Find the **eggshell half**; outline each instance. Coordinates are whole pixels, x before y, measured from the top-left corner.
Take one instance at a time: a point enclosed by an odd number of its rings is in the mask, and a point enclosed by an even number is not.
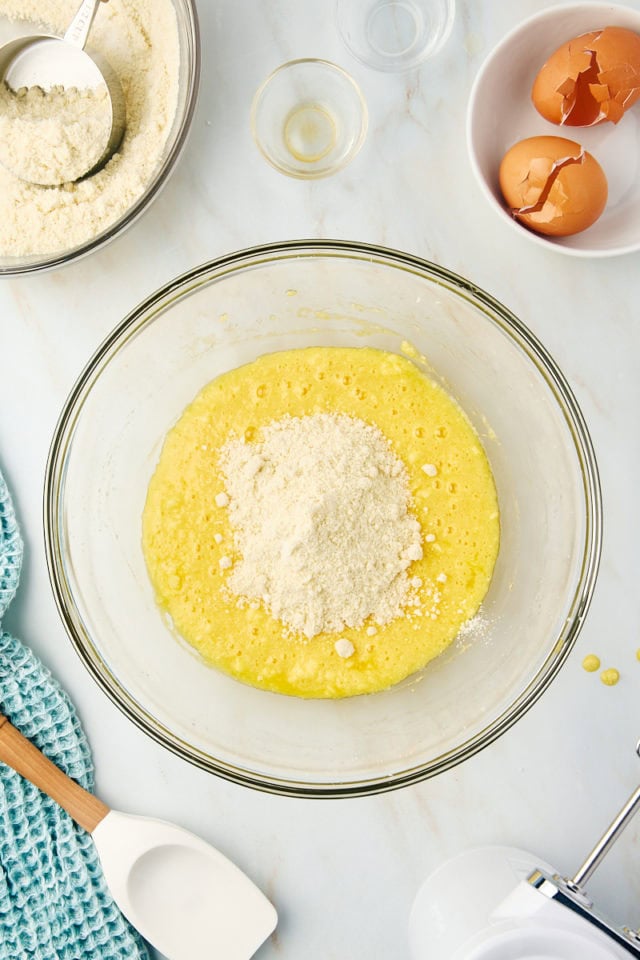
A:
[[[542,116],[553,123],[571,126],[591,126],[608,120],[617,123],[628,109],[640,98],[640,34],[622,27],[608,27],[583,34],[567,42],[557,49],[541,68],[534,81],[531,97],[535,107]]]
[[[606,177],[599,163],[576,142],[555,136],[537,136],[520,141],[510,148],[502,159],[499,172],[499,180],[502,193],[513,217],[524,225],[538,233],[550,236],[567,236],[583,231],[596,221],[605,208],[608,191]]]

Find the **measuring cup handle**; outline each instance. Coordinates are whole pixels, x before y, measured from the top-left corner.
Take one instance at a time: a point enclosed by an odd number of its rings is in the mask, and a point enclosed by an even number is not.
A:
[[[77,12],[64,36],[64,40],[82,49],[85,47],[92,24],[99,6],[100,2],[107,2],[107,0],[83,0]]]
[[[93,831],[110,810],[105,804],[69,777],[16,729],[5,716],[0,715],[0,760],[5,763],[55,801],[81,826],[89,832]]]

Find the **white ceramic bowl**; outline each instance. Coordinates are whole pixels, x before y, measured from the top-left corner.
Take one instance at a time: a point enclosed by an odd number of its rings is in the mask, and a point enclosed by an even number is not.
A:
[[[493,50],[481,68],[472,87],[467,116],[467,143],[472,167],[483,192],[498,215],[509,228],[523,234],[539,245],[570,255],[586,257],[607,257],[640,250],[640,178],[637,173],[640,162],[640,107],[632,107],[617,125],[607,122],[592,128],[558,126],[545,120],[534,108],[530,95],[535,76],[551,54],[566,41],[583,33],[606,26],[622,26],[640,33],[640,11],[617,5],[602,3],[582,3],[553,7],[525,21],[507,35]],[[579,142],[595,157],[604,169],[609,185],[608,203],[601,217],[586,231],[564,238],[545,237],[534,233],[513,219],[507,210],[498,183],[499,164],[506,150],[521,139],[538,135],[555,135]]]

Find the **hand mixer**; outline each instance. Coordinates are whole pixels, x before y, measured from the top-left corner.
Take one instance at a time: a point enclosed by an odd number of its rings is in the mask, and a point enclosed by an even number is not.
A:
[[[409,938],[412,960],[627,960],[631,957],[640,958],[640,933],[627,926],[616,924],[597,908],[584,887],[640,806],[640,790],[638,786],[572,878],[562,877],[550,866],[527,852],[507,847],[486,847],[467,851],[440,866],[424,882],[414,902],[409,923]]]

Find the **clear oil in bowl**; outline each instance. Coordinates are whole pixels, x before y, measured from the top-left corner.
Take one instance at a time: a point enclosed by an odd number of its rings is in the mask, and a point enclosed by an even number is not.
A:
[[[293,158],[304,163],[315,163],[329,155],[338,142],[338,127],[336,119],[329,109],[318,103],[303,103],[290,112],[285,121],[284,128],[284,143]]]

